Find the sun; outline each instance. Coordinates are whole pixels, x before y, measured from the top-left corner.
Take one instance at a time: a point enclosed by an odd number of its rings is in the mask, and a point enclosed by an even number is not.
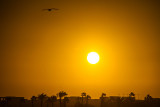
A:
[[[87,57],[87,59],[90,64],[94,64],[98,63],[99,59],[99,55],[95,52],[90,52]]]

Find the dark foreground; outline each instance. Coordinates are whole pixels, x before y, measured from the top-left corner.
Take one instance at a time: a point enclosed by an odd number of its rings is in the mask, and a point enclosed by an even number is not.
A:
[[[104,93],[102,93],[100,98],[98,99],[91,99],[91,96],[86,94],[85,92],[81,93],[81,97],[77,96],[75,96],[65,97],[69,94],[65,93],[67,92],[61,91],[55,95],[51,96],[47,96],[47,95],[43,93],[38,95],[39,96],[32,96],[29,100],[24,98],[25,97],[0,97],[0,107],[160,107],[160,98],[152,98],[149,94],[143,99],[145,100],[136,100],[135,95],[132,91],[127,97],[113,96],[106,96],[106,94]]]
[[[160,107],[160,98],[156,98],[141,100],[135,100],[135,98],[133,97],[125,97],[111,96],[109,97],[100,97],[100,99],[87,99],[85,96],[84,98],[80,97],[65,97],[62,99],[58,99],[52,100],[46,97],[45,99],[41,100],[35,97],[35,99],[28,100],[23,98],[24,97],[0,97],[1,98],[0,103],[0,107]]]

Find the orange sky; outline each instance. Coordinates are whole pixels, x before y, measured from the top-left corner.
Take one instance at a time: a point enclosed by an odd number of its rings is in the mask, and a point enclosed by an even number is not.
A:
[[[86,0],[73,0],[75,1],[67,0],[36,0],[10,0],[6,1],[1,1],[0,6],[1,19],[0,33],[1,37],[0,42],[1,53],[0,58],[1,58],[0,71],[0,96],[22,96],[29,98],[33,95],[39,94],[43,92],[49,95],[55,94],[62,90],[66,91],[70,96],[78,96],[84,91],[94,98],[99,98],[99,97],[103,91],[108,95],[126,95],[132,91],[139,95],[141,99],[148,93],[155,97],[160,97],[160,66],[160,42],[159,31],[160,25],[159,6],[157,1],[153,0],[128,0],[122,1]],[[98,64],[92,65],[87,62],[87,54],[93,51],[97,52],[100,56],[100,60]],[[45,8],[51,8],[53,7],[58,8],[61,10],[50,12],[41,10]]]

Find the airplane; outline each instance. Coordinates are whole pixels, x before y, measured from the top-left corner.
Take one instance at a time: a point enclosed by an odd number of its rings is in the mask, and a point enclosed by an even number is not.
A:
[[[43,11],[51,11],[56,10],[56,11],[60,9],[54,8],[50,8],[48,9],[43,9]]]

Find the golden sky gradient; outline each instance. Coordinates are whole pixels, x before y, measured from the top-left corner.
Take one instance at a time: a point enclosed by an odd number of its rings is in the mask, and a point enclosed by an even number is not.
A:
[[[55,94],[62,90],[66,91],[71,96],[80,96],[80,93],[84,91],[89,94],[93,98],[99,98],[102,92],[104,92],[108,95],[127,95],[132,91],[139,95],[142,99],[146,94],[150,94],[154,97],[160,97],[160,35],[159,31],[160,27],[159,2],[155,0],[125,0],[121,1],[99,0],[6,0],[0,0],[0,7],[1,22],[0,30],[0,44],[1,52],[0,57],[1,61],[0,68],[0,96],[22,96],[29,98],[33,95],[39,94],[43,92],[49,95]],[[92,51],[97,52],[100,56],[100,61],[94,65],[87,63],[87,54]],[[53,7],[57,8],[61,10],[48,12],[41,9],[49,8]]]

